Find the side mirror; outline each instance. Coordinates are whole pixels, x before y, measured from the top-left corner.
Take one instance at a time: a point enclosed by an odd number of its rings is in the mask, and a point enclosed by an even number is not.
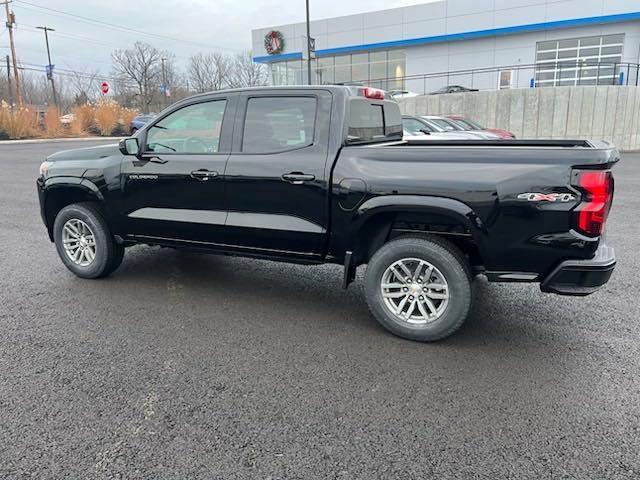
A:
[[[138,138],[134,137],[128,137],[120,140],[119,144],[119,148],[120,152],[124,155],[138,155],[140,149],[139,145]]]
[[[426,129],[421,129],[420,132],[426,135],[430,135],[431,133],[431,131],[425,128]]]

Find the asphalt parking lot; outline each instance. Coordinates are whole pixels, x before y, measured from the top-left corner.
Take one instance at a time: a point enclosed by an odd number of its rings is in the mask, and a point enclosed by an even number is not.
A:
[[[107,280],[79,280],[62,266],[41,222],[34,182],[38,166],[47,153],[90,144],[43,143],[0,146],[0,479],[122,478],[127,479],[350,479],[501,478],[640,479],[640,252],[638,245],[640,214],[640,154],[626,154],[616,170],[616,194],[607,240],[616,247],[619,264],[609,285],[586,299],[543,295],[535,285],[499,285],[477,280],[474,314],[457,335],[438,344],[416,344],[388,335],[368,314],[360,280],[344,292],[339,268],[293,266],[254,260],[187,254],[159,248],[137,247],[128,250],[123,266]]]

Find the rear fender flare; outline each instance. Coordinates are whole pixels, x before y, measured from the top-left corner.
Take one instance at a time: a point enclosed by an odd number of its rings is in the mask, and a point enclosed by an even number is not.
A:
[[[386,195],[372,198],[363,203],[357,210],[354,225],[354,239],[367,222],[374,217],[381,214],[414,213],[432,213],[450,217],[466,227],[471,234],[482,255],[487,251],[486,244],[486,228],[480,217],[466,204],[457,200],[441,197],[410,195]]]

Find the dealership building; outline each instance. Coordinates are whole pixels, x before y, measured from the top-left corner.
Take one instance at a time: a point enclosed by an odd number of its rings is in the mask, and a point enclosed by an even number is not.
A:
[[[389,89],[404,89],[420,93],[429,92],[451,84],[480,89],[538,87],[566,85],[637,84],[640,59],[640,0],[447,0],[405,7],[311,21],[311,36],[315,41],[315,53],[312,57],[312,84],[324,84],[357,82]],[[269,65],[273,85],[307,84],[306,24],[302,22],[252,30],[252,46],[255,61]]]

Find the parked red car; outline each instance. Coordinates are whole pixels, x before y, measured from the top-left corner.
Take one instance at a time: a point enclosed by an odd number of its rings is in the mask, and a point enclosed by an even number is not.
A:
[[[488,131],[497,135],[505,139],[514,139],[516,138],[514,134],[508,131],[501,129],[486,128],[471,120],[460,115],[447,115],[447,119],[448,118],[456,122],[461,127],[465,130],[483,130]]]

